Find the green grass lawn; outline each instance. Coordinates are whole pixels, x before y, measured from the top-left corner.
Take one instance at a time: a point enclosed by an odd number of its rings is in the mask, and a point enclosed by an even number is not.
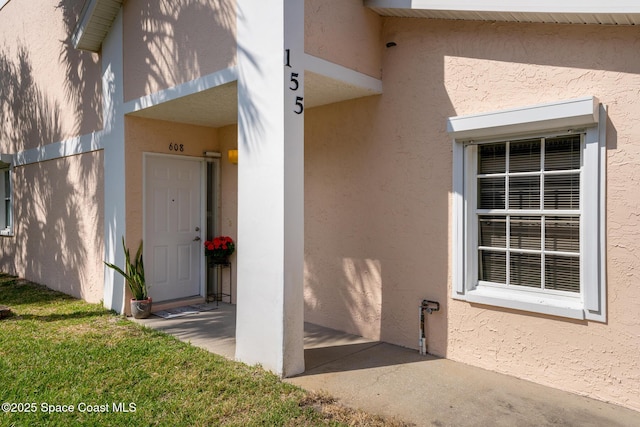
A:
[[[75,425],[118,426],[166,426],[253,425],[276,426],[351,425],[386,425],[390,421],[341,407],[328,398],[310,394],[261,369],[234,362],[181,342],[170,336],[135,324],[97,305],[87,303],[37,285],[0,274],[0,304],[12,308],[12,317],[0,320],[0,403],[4,404],[0,417],[0,426],[71,426]]]

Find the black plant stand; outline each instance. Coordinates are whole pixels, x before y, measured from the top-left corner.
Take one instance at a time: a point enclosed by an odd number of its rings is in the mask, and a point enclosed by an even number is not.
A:
[[[232,277],[233,279],[232,270],[232,264],[229,260],[225,262],[214,262],[210,264],[210,267],[214,269],[216,275],[217,281],[213,294],[213,296],[217,306],[221,300],[222,301],[224,297],[229,297],[229,303],[233,302],[232,301]],[[229,289],[228,293],[223,292],[222,283],[223,270],[228,269],[229,273]]]

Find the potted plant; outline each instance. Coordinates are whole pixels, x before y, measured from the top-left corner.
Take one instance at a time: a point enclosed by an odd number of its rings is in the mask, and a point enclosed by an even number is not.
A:
[[[212,240],[204,242],[205,254],[208,258],[210,267],[218,264],[228,264],[229,262],[228,257],[235,251],[235,245],[233,239],[227,236],[218,236]]]
[[[137,319],[146,318],[150,315],[152,306],[152,300],[148,295],[144,272],[143,255],[143,243],[141,241],[133,262],[131,260],[129,249],[125,246],[124,236],[122,240],[125,256],[125,267],[124,271],[119,267],[105,261],[105,264],[119,273],[124,277],[132,295],[130,303],[132,316]]]

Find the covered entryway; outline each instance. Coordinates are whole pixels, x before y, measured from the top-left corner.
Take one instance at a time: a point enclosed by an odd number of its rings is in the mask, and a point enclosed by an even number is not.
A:
[[[144,215],[145,267],[150,296],[157,302],[200,296],[204,296],[204,274],[202,248],[203,231],[206,225],[203,218],[204,180],[205,163],[203,159],[152,154],[144,154]]]

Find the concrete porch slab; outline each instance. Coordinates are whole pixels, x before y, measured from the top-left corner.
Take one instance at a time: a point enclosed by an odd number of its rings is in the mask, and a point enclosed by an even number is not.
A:
[[[640,426],[640,413],[625,408],[445,359],[419,355],[418,351],[370,340],[305,322],[305,373],[286,381],[312,391],[326,391],[345,405],[362,409],[368,412],[397,418],[420,426]],[[135,321],[170,334],[214,353],[233,359],[235,354],[235,306],[220,302],[218,309],[171,319],[152,318]]]

